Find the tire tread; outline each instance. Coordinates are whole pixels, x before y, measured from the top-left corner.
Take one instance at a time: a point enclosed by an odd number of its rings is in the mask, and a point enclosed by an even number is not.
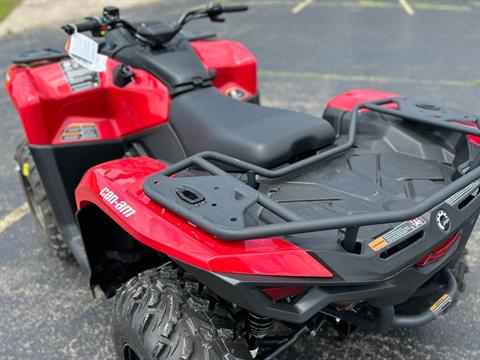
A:
[[[32,202],[37,203],[39,209],[41,209],[45,225],[45,229],[42,228],[38,219],[35,219],[38,229],[42,230],[42,234],[45,243],[50,253],[55,256],[62,259],[70,259],[72,255],[70,250],[64,241],[61,233],[56,221],[50,202],[29,148],[25,140],[17,146],[15,158],[21,170],[24,164],[27,163],[29,167],[29,173],[27,178],[19,171],[22,178],[22,182],[32,214],[35,214],[32,208]],[[32,189],[30,197],[25,187],[27,182]]]
[[[126,343],[145,360],[176,360],[251,359],[244,338],[234,338],[233,322],[225,318],[228,311],[216,311],[221,308],[213,305],[214,300],[203,297],[199,290],[201,286],[193,280],[185,280],[179,276],[177,270],[170,266],[163,266],[152,270],[148,270],[131,279],[118,290],[113,308],[113,337],[118,359],[123,359],[123,348]],[[217,329],[214,324],[216,316],[222,318],[222,326]],[[230,328],[224,329],[225,324],[231,324]]]

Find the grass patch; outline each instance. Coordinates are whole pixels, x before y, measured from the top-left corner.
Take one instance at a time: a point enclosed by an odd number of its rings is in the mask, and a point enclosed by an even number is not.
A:
[[[21,1],[22,0],[0,0],[0,22],[4,20],[10,13]]]

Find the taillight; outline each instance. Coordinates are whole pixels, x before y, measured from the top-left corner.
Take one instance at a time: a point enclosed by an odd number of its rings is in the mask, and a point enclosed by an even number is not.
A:
[[[261,288],[261,291],[266,295],[273,301],[277,301],[285,298],[294,296],[299,294],[303,292],[308,289],[308,287],[296,286],[297,287],[294,286],[290,287],[275,287]]]
[[[456,243],[462,236],[462,231],[457,231],[443,243],[428,254],[418,262],[417,267],[423,267],[429,264],[437,261],[447,254],[448,252]]]

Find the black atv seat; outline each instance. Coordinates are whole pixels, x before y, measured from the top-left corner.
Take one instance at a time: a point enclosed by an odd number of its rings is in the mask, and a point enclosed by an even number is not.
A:
[[[213,88],[206,88],[179,95],[172,100],[170,111],[170,122],[181,142],[188,156],[204,151],[216,151],[263,167],[270,168],[283,164],[296,157],[307,154],[324,147],[331,145],[335,139],[335,131],[326,120],[302,113],[264,107],[232,99],[222,94]]]

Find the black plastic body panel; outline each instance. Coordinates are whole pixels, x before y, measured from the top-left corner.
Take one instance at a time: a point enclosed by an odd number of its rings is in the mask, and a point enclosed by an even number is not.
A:
[[[13,64],[17,65],[37,63],[40,62],[47,62],[56,61],[69,57],[65,52],[54,49],[47,48],[47,49],[36,50],[25,53],[22,53],[13,55],[11,60]]]
[[[113,158],[124,156],[120,143],[103,143],[101,144],[85,144],[61,146],[29,146],[53,210],[54,215],[63,238],[84,271],[90,272],[90,268],[86,257],[84,245],[76,223],[74,194],[75,188],[86,170],[90,167]]]
[[[373,251],[366,243],[361,254],[350,253],[336,249],[328,249],[328,245],[320,249],[306,249],[309,253],[335,272],[339,278],[348,283],[360,283],[372,281],[380,281],[402,270],[406,267],[416,264],[428,253],[442,244],[457,231],[462,231],[462,240],[466,241],[473,227],[480,210],[480,198],[477,198],[465,208],[461,210],[443,203],[424,216],[429,220],[421,232],[423,236],[413,243],[387,258],[382,257],[382,251]],[[446,210],[451,222],[451,226],[449,232],[443,232],[437,225],[435,217],[439,209]]]
[[[279,277],[219,273],[209,272],[178,261],[179,265],[194,276],[206,286],[221,297],[257,314],[274,319],[292,323],[303,323],[319,312],[332,304],[355,301],[366,301],[373,306],[380,308],[385,308],[397,305],[405,302],[416,293],[419,289],[444,268],[452,268],[456,263],[463,252],[478,215],[466,220],[461,226],[465,235],[442,259],[423,268],[416,268],[414,262],[406,261],[405,266],[400,270],[391,274],[384,273],[382,278],[376,281],[368,281],[346,282],[338,276],[332,279]],[[276,287],[292,287],[290,286],[306,287],[310,289],[293,303],[277,302],[273,301],[260,291],[261,288]],[[365,261],[363,271],[374,266]],[[338,268],[344,268],[349,266],[348,262],[343,262]],[[433,239],[437,244],[441,243],[442,239]],[[410,254],[405,254],[401,259],[406,260]],[[441,284],[433,285],[439,288]],[[419,253],[418,257],[426,254]]]
[[[55,217],[66,241],[76,258],[84,269],[89,271],[82,240],[78,228],[75,217],[76,207],[74,195],[75,189],[85,172],[90,168],[101,163],[127,156],[130,151],[135,155],[143,155],[161,159],[167,163],[182,160],[185,156],[184,150],[168,124],[153,128],[147,131],[117,140],[79,143],[73,144],[46,146],[29,146],[54,212]],[[135,148],[141,148],[142,154],[135,153]]]
[[[124,29],[119,28],[111,31],[106,35],[105,41],[100,48],[102,53],[111,57],[127,65],[140,69],[146,70],[167,85],[170,91],[170,95],[173,97],[183,92],[192,90],[199,87],[207,87],[211,86],[212,76],[206,71],[204,66],[192,48],[188,40],[179,34],[167,46],[154,49],[140,42]]]

